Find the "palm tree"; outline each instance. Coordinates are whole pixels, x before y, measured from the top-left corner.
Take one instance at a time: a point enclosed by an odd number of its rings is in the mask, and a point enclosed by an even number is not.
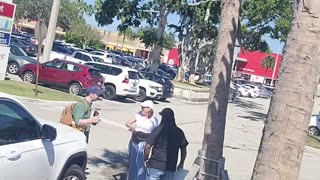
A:
[[[271,55],[267,55],[263,60],[261,64],[261,68],[262,67],[266,69],[264,79],[264,83],[266,83],[266,81],[267,73],[269,69],[273,69],[275,65],[275,60]]]
[[[223,154],[224,136],[226,121],[230,83],[234,48],[238,30],[239,15],[240,9],[240,0],[222,0],[221,3],[222,9],[220,18],[221,18],[215,56],[213,63],[214,70],[213,73],[213,81],[211,86],[209,102],[206,121],[205,122],[204,136],[202,150],[203,156],[210,160],[206,160],[204,164],[200,164],[202,169],[200,171],[210,175],[204,177],[205,180],[216,180],[215,176],[220,176],[220,172],[223,167],[223,161],[219,165],[216,161],[222,160]]]
[[[294,19],[291,25],[291,30],[288,36],[284,52],[282,67],[275,89],[275,93],[271,101],[259,149],[251,180],[298,180],[301,163],[303,157],[309,122],[314,104],[314,100],[319,80],[319,73],[320,53],[319,46],[320,38],[319,33],[320,27],[320,5],[319,0],[295,0]]]

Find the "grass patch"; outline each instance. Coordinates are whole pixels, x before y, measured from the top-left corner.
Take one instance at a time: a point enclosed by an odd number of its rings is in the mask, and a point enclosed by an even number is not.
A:
[[[306,145],[314,148],[320,149],[320,137],[318,136],[308,136],[306,144],[308,144]]]
[[[194,89],[209,90],[210,90],[210,87],[202,85],[194,84],[185,83],[185,82],[172,81],[172,83],[173,83],[175,87],[179,87],[183,88]]]
[[[34,88],[35,90],[35,85],[22,82],[7,80],[3,81],[0,81],[0,91],[6,93],[13,95],[30,98],[46,100],[57,101],[76,101],[80,100],[80,98],[76,96],[71,95],[71,94],[52,89],[39,86],[38,87],[39,92],[37,97],[35,97],[35,93]]]

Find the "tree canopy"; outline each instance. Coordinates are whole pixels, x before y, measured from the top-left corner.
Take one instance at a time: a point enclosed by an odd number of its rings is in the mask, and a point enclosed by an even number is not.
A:
[[[263,36],[267,36],[273,39],[277,39],[283,42],[285,41],[288,35],[290,29],[290,25],[293,18],[293,0],[244,0],[242,6],[241,23],[242,29],[242,42],[245,48],[251,50],[258,50],[266,52],[269,50],[269,46],[265,40],[263,40]]]

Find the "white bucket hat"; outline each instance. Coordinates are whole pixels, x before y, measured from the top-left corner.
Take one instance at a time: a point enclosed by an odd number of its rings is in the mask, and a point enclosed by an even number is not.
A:
[[[141,107],[146,107],[152,109],[154,109],[154,103],[150,100],[146,100],[148,101],[145,101],[139,105],[143,106]]]

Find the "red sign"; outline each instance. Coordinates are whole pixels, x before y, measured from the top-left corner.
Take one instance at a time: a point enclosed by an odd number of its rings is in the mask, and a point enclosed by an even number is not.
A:
[[[15,5],[13,4],[9,4],[4,2],[0,2],[0,16],[4,16],[6,17],[13,18],[14,16]]]

